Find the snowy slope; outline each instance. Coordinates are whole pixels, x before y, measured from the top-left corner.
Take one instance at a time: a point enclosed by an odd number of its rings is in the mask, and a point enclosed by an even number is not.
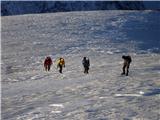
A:
[[[2,17],[2,64],[2,119],[5,120],[88,120],[138,120],[142,119],[147,120],[159,120],[159,103],[160,99],[159,95],[160,91],[160,44],[159,39],[160,21],[159,23],[160,13],[153,11],[93,11],[91,12],[72,12],[64,13],[44,14],[26,15]],[[44,58],[48,55],[50,55],[54,61],[62,55],[66,61],[66,67],[61,76],[56,68],[56,64],[53,65],[50,72],[45,72],[43,66]],[[133,59],[130,70],[129,76],[120,76],[122,65],[123,63],[121,57],[124,54],[130,54]],[[83,56],[89,56],[91,63],[91,67],[88,75],[84,75],[81,63]]]

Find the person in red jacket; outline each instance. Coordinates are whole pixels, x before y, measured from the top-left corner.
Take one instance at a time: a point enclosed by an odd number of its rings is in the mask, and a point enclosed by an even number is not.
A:
[[[52,61],[51,57],[48,56],[48,58],[47,56],[44,62],[44,67],[46,71],[50,71],[51,65],[52,65]]]

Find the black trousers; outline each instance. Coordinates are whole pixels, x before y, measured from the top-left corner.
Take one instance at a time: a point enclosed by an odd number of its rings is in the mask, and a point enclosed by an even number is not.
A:
[[[90,66],[84,66],[84,73],[88,73],[89,67]]]
[[[123,73],[121,74],[126,74],[126,76],[128,76],[130,63],[126,64],[124,64],[123,69]],[[126,72],[125,70],[126,68]]]
[[[59,72],[62,73],[62,70],[63,66],[61,65],[59,65]]]
[[[45,65],[45,69],[46,71],[50,71],[50,69],[51,65]]]

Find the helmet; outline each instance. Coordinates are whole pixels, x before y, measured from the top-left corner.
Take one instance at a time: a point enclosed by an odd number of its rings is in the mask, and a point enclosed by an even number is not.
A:
[[[122,58],[124,59],[125,57],[123,54]]]

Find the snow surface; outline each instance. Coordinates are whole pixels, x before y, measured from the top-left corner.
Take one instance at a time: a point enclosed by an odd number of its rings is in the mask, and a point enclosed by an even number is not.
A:
[[[160,114],[160,48],[159,35],[160,27],[160,13],[153,11],[94,11],[90,12],[73,12],[63,13],[41,14],[14,16],[1,17],[2,21],[2,64],[2,119],[5,120],[88,120],[160,120]],[[121,76],[123,60],[122,62],[121,56],[125,54],[131,54],[133,61],[131,64],[129,76]],[[48,54],[55,60],[50,72],[45,72],[43,66],[43,61]],[[63,74],[59,74],[55,63],[56,59],[61,56],[65,57],[66,65],[64,69]],[[83,74],[83,69],[81,61],[84,56],[88,56],[90,58],[91,66],[88,75]]]

